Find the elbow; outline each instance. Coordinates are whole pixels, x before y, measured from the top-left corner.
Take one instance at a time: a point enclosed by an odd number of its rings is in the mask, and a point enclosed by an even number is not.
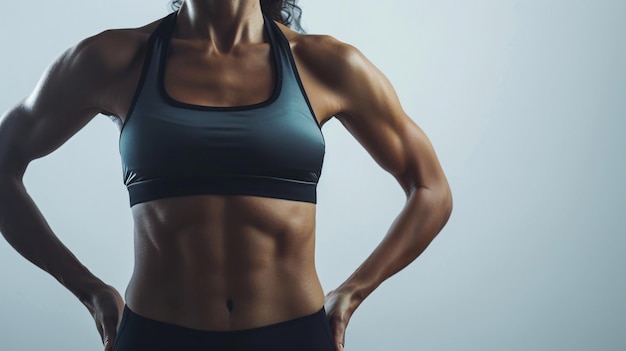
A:
[[[11,204],[13,200],[11,196],[14,194],[16,188],[23,184],[22,181],[22,177],[9,172],[5,172],[2,170],[0,170],[0,211],[4,210],[6,206]]]
[[[437,218],[437,223],[439,227],[438,232],[446,225],[452,213],[453,207],[453,199],[452,192],[447,182],[444,181],[440,184],[428,188],[430,195],[429,196],[433,218]]]
[[[15,184],[15,177],[0,172],[0,204],[2,204],[10,200],[8,195]]]
[[[448,184],[446,184],[445,189],[440,190],[440,206],[442,213],[442,220],[441,229],[446,225],[448,221],[451,216],[453,209],[453,199],[452,192]]]
[[[0,192],[3,192],[8,188],[14,187],[17,182],[22,182],[22,177],[11,172],[7,172],[1,169],[0,170]],[[0,201],[2,198],[4,197],[0,197]]]
[[[417,208],[428,208],[427,215],[434,226],[438,227],[437,232],[441,231],[448,221],[451,216],[453,209],[453,198],[451,189],[448,183],[445,180],[429,186],[422,186],[413,189],[418,191],[414,191],[409,194],[417,194],[417,203],[421,203],[421,205],[417,205]]]
[[[8,185],[12,185],[18,182],[22,182],[25,172],[29,162],[25,162],[17,157],[17,155],[13,154],[7,154],[4,150],[0,149],[0,187],[4,187]]]

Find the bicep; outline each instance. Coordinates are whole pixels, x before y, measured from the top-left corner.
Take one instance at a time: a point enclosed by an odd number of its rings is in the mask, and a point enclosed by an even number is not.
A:
[[[432,145],[425,133],[403,110],[394,88],[385,76],[359,52],[355,51],[349,56],[347,73],[341,91],[342,111],[335,116],[370,154],[379,165],[393,175],[407,193],[412,189],[418,187],[429,188],[448,185]]]
[[[0,127],[0,172],[8,172],[12,174],[21,175],[30,161],[44,156],[54,151],[85,125],[91,117],[95,116],[94,111],[81,111],[72,117],[65,115],[59,114],[52,110],[45,113],[35,113],[22,102],[4,115]]]
[[[79,54],[74,49],[67,52],[58,59],[46,70],[33,92],[25,99],[4,114],[0,123],[0,171],[21,176],[29,162],[37,158],[42,157],[54,151],[91,120],[100,110],[90,103],[90,91],[85,80],[89,77],[83,71],[82,64],[78,58]]]

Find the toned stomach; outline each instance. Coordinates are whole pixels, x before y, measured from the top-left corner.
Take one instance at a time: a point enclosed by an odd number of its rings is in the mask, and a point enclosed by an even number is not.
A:
[[[126,291],[126,303],[133,312],[149,318],[194,329],[219,331],[248,329],[272,324],[311,314],[320,310],[324,303],[324,294],[316,273],[314,257],[315,237],[315,204],[261,197],[200,195],[155,200],[133,206],[132,211],[135,223],[135,265],[133,275]]]

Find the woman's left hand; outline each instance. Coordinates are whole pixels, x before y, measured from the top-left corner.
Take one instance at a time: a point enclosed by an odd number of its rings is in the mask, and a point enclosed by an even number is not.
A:
[[[358,303],[355,303],[354,294],[340,289],[335,289],[326,294],[325,299],[325,306],[326,314],[330,324],[331,330],[333,334],[334,344],[337,351],[343,351],[345,342],[345,332],[350,319]]]

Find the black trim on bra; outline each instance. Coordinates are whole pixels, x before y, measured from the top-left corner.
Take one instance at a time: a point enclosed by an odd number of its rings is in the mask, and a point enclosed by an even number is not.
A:
[[[172,197],[202,195],[234,195],[257,196],[305,202],[316,203],[316,182],[289,180],[282,178],[242,175],[233,175],[212,175],[169,179],[164,178],[142,181],[128,185],[130,201],[130,206],[155,199]]]

